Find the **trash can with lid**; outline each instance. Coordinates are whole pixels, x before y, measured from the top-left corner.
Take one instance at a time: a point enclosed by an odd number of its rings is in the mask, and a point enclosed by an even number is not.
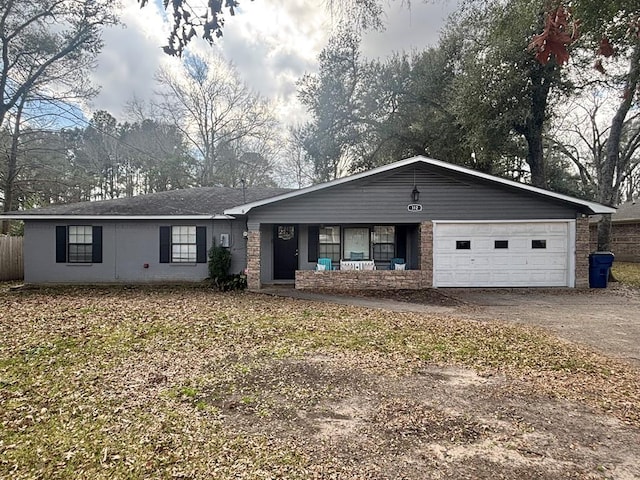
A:
[[[609,272],[614,260],[614,254],[610,252],[595,252],[589,255],[589,284],[590,288],[606,288],[608,283]]]

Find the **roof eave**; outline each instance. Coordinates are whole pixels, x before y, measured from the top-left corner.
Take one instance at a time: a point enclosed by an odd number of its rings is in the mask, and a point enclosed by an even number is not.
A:
[[[385,172],[418,162],[469,175],[495,183],[532,192],[550,198],[554,198],[578,206],[587,208],[592,214],[606,214],[615,213],[615,208],[553,192],[533,186],[494,176],[449,163],[421,156],[415,156],[395,163],[384,165],[368,171],[341,178],[328,182],[297,190],[281,195],[242,205],[225,210],[224,213],[230,215],[246,215],[253,208],[288,199],[352,181]]]
[[[17,220],[231,220],[235,217],[226,214],[204,215],[96,215],[74,214],[51,214],[47,215],[39,214],[0,214],[0,219]]]

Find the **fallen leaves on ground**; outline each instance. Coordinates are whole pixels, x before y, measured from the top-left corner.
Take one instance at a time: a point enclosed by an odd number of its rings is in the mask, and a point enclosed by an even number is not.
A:
[[[2,292],[0,300],[0,478],[359,478],[386,478],[405,447],[445,477],[452,465],[423,453],[436,445],[478,445],[489,435],[524,435],[528,427],[511,412],[507,429],[484,397],[501,406],[515,399],[550,399],[573,402],[637,428],[640,424],[640,388],[637,369],[547,335],[538,329],[495,322],[472,322],[445,315],[390,312],[241,293],[223,294],[197,287],[65,288]],[[474,372],[466,388],[477,391],[467,412],[447,410],[440,390],[429,400],[428,394],[436,385],[451,386],[451,378],[434,376],[433,369],[452,367]],[[473,401],[484,404],[483,419],[473,413]],[[485,471],[498,468],[491,462]]]

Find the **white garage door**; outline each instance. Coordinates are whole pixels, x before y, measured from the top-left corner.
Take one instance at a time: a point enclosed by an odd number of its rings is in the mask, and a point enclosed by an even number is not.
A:
[[[574,239],[574,223],[570,221],[561,222],[516,222],[470,223],[434,222],[434,286],[443,287],[573,286],[573,263],[570,256],[574,251],[570,246]]]

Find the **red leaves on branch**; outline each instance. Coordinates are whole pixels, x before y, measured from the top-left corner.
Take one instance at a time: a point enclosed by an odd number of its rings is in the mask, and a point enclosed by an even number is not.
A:
[[[603,36],[603,37],[600,42],[600,45],[597,51],[597,55],[601,55],[606,58],[613,56],[615,53],[615,51],[609,40],[606,36]]]
[[[578,27],[578,23],[571,18],[571,12],[561,4],[554,10],[547,13],[544,28],[542,33],[534,36],[529,45],[529,49],[534,51],[536,59],[544,66],[550,61],[552,56],[555,57],[556,62],[560,65],[568,61],[569,57],[568,46],[575,42],[579,36]]]

